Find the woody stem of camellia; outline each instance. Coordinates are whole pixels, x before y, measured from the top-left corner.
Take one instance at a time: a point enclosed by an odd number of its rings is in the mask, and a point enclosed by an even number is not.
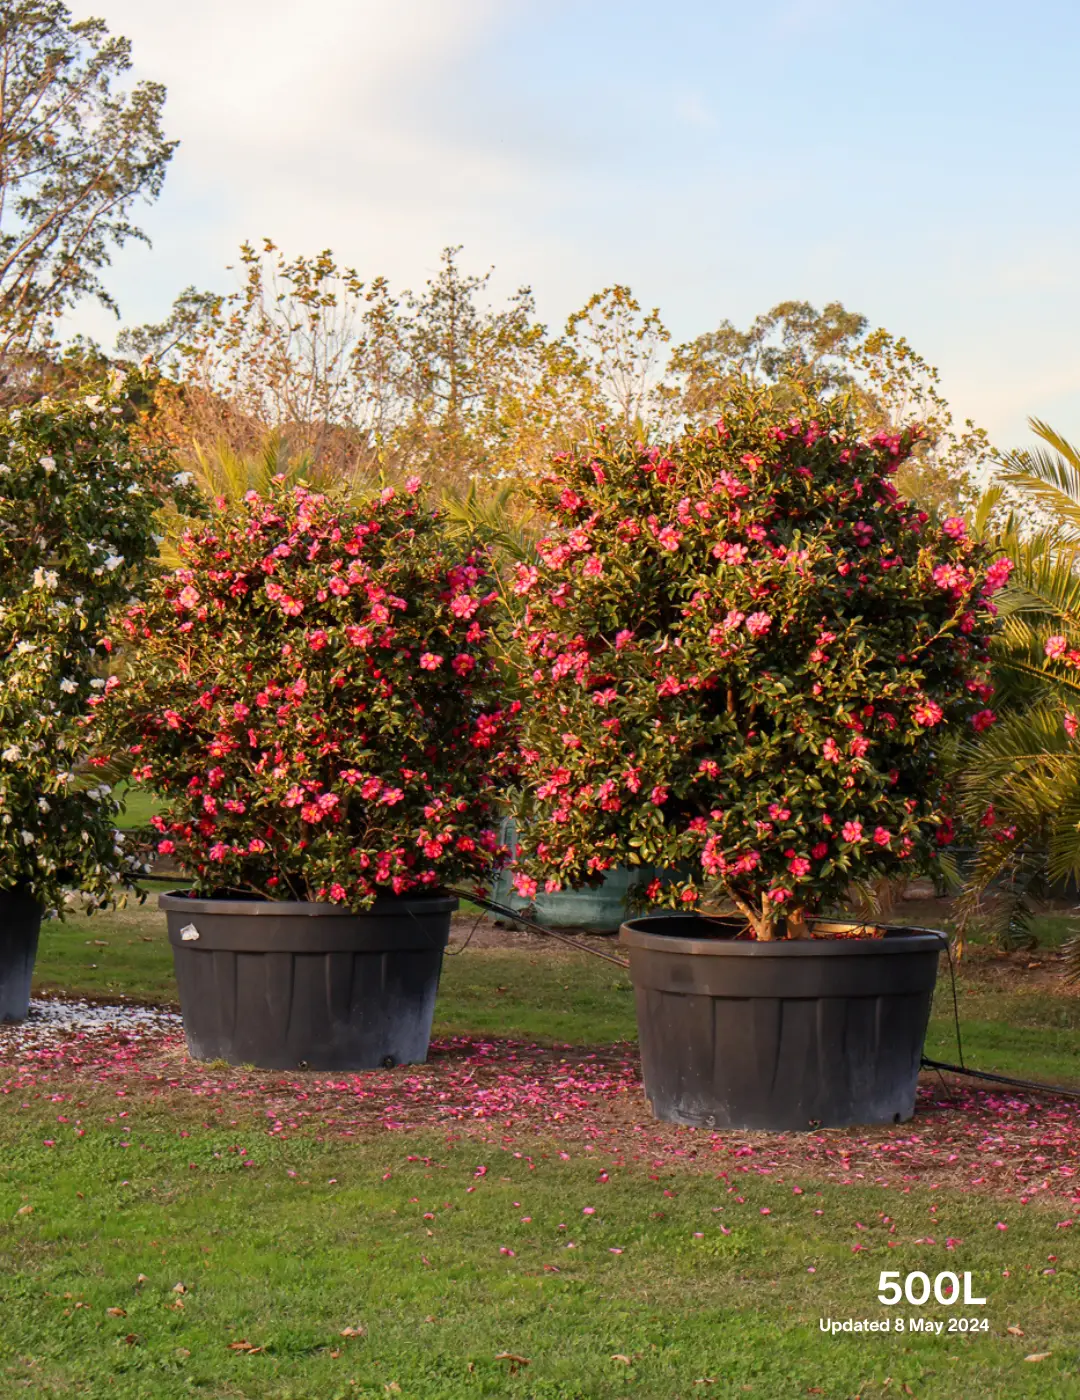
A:
[[[786,921],[787,927],[787,936],[792,939],[805,938],[809,936],[809,930],[804,910],[800,908],[793,908],[788,912]]]
[[[746,917],[759,941],[771,941],[774,936],[774,923],[769,903],[765,898],[762,902],[762,910],[759,914],[749,902],[728,885],[728,894],[742,914]]]

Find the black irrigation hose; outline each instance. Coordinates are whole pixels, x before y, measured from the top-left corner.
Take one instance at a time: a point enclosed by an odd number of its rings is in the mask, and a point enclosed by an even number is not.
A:
[[[949,967],[955,1031],[959,1064],[952,1064],[922,1056],[921,1067],[940,1071],[946,1071],[970,1078],[1009,1086],[1035,1092],[1080,1099],[1080,1090],[1058,1085],[1050,1085],[972,1069],[965,1066],[961,1034],[955,968],[950,944],[946,936],[942,935]]]
[[[1010,1086],[1035,1092],[1080,1099],[1080,1090],[1063,1086],[1046,1084],[1034,1081],[1029,1081],[992,1073],[975,1070],[962,1066],[923,1057],[921,1063],[922,1067],[939,1071],[946,1071],[971,1078]]]
[[[550,937],[567,945],[607,961],[625,970],[629,968],[629,961],[587,945],[569,936],[558,933],[524,916],[518,911],[492,900],[478,897],[475,893],[447,887],[447,893],[475,904],[510,921],[521,925],[532,933]]]

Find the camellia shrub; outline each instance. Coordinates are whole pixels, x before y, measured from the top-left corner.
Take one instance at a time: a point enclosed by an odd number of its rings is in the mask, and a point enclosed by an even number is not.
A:
[[[498,847],[493,818],[508,719],[488,650],[496,593],[483,563],[448,540],[440,516],[417,499],[417,481],[358,505],[278,482],[266,497],[252,492],[186,533],[178,545],[183,565],[165,577],[124,618],[127,671],[106,702],[108,729],[134,761],[134,776],[161,797],[164,811],[154,818],[160,853],[172,855],[205,896],[237,891],[275,899],[314,899],[365,909],[380,894],[422,893],[465,878],[481,884],[496,862]]]
[[[116,388],[59,401],[46,400],[0,415],[0,872],[0,891],[17,891],[62,914],[66,898],[80,891],[93,907],[114,899],[132,868],[114,828],[120,805],[87,762],[95,744],[90,719],[106,686],[110,647],[107,633],[109,614],[141,588],[156,555],[154,518],[176,488],[157,455],[140,446],[133,432],[133,398],[141,387],[134,379]]]
[[[918,428],[861,441],[841,404],[812,401],[798,417],[763,393],[743,390],[715,426],[662,447],[626,441],[604,431],[590,444],[562,457],[538,486],[539,502],[553,526],[534,563],[519,565],[514,590],[526,605],[517,635],[524,655],[521,759],[530,817],[522,826],[516,885],[522,895],[591,883],[615,864],[647,864],[665,873],[647,889],[653,904],[691,908],[716,888],[743,913],[758,938],[807,933],[806,917],[841,900],[852,880],[892,876],[924,866],[953,830],[940,802],[939,749],[947,727],[991,724],[986,642],[994,610],[989,596],[1008,578],[1008,561],[991,562],[957,517],[937,525],[898,497],[891,479],[920,437]]]

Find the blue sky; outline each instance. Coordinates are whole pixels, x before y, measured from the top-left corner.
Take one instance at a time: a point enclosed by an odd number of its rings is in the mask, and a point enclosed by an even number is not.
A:
[[[91,10],[134,41],[137,73],[168,84],[167,128],[182,141],[160,202],[144,219],[155,247],[119,253],[110,280],[128,322],[160,318],[185,284],[225,288],[238,241],[269,234],[291,253],[331,247],[364,276],[387,275],[398,288],[423,283],[445,243],[463,243],[466,267],[495,266],[497,290],[531,283],[543,318],[556,326],[592,292],[615,281],[628,282],[643,303],[659,306],[676,339],[687,339],[728,317],[740,325],[781,299],[838,300],[907,339],[940,370],[955,411],[983,423],[1001,446],[1025,441],[1027,415],[1041,416],[1080,439],[1080,274],[1077,269],[1080,6],[1054,1],[924,0],[667,0],[184,0],[98,0]],[[108,343],[114,326],[88,310],[76,322]]]

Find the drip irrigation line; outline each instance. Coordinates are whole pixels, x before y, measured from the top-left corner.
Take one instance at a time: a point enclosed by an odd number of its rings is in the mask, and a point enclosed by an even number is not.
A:
[[[949,969],[956,1041],[959,1064],[953,1064],[922,1056],[921,1066],[939,1072],[945,1071],[986,1082],[997,1083],[1029,1091],[1080,1099],[1080,1090],[1064,1086],[1041,1083],[973,1069],[965,1066],[959,1014],[955,966],[950,942],[945,935],[941,935],[947,957]]]
[[[552,938],[566,945],[604,960],[626,970],[630,967],[628,960],[587,945],[570,936],[558,933],[524,916],[518,911],[492,900],[478,897],[475,893],[449,888],[447,892],[461,899],[469,901],[511,922],[519,924],[532,933]]]
[[[1080,1099],[1080,1089],[1025,1080],[992,1073],[975,1070],[961,1065],[956,1065],[924,1057],[920,1063],[925,1068],[949,1072],[984,1081],[993,1082],[1031,1091],[1076,1099]]]

